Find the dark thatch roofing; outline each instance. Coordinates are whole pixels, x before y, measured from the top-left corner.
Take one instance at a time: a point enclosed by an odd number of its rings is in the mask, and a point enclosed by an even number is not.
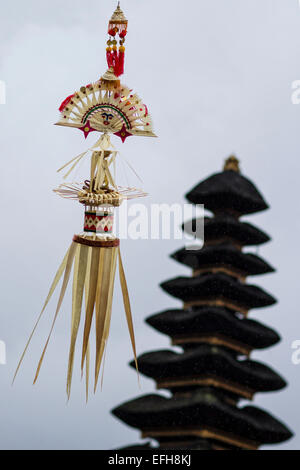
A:
[[[188,234],[201,239],[202,233],[201,229],[204,222],[204,233],[205,243],[214,242],[220,240],[228,240],[233,241],[240,245],[244,246],[249,245],[247,246],[259,245],[270,241],[270,237],[266,233],[249,223],[240,221],[236,218],[229,214],[221,214],[212,218],[206,217],[204,219],[194,219],[183,224],[183,230]]]
[[[155,351],[143,354],[138,359],[139,369],[141,373],[156,380],[177,379],[182,379],[191,377],[198,378],[209,375],[239,384],[250,389],[254,392],[265,392],[279,390],[285,387],[286,383],[278,374],[265,364],[256,361],[248,360],[238,360],[225,350],[219,347],[204,344],[197,347],[181,353],[168,350]],[[135,368],[134,360],[130,365]]]
[[[249,439],[262,444],[279,443],[291,438],[292,434],[288,428],[268,413],[256,407],[248,406],[239,409],[223,401],[219,393],[210,389],[202,389],[187,397],[168,398],[158,395],[147,395],[125,403],[113,410],[113,414],[130,426],[144,430],[153,429],[159,430],[169,428],[173,430],[189,427],[202,427],[207,426],[224,432],[228,431],[242,438]]]
[[[245,307],[248,309],[255,308],[261,308],[275,304],[276,300],[262,289],[256,286],[244,284],[238,281],[232,277],[222,273],[206,274],[191,278],[187,277],[178,277],[165,282],[161,284],[162,289],[171,295],[180,299],[186,302],[190,302],[200,300],[206,300],[210,299],[214,300],[220,297]]]
[[[195,204],[204,204],[205,208],[213,212],[218,212],[225,211],[234,212],[241,215],[253,213],[267,209],[268,205],[252,182],[243,176],[238,172],[231,170],[227,170],[220,173],[215,174],[200,183],[191,191],[186,196],[189,201]]]
[[[210,246],[206,246],[201,249],[193,250],[187,248],[183,248],[171,255],[173,259],[195,270],[200,269],[204,269],[207,267],[225,267],[234,269],[243,273],[246,275],[259,275],[274,272],[274,268],[257,255],[243,253],[235,247],[230,244],[222,244],[224,245]]]
[[[226,309],[221,307],[210,307],[205,306],[201,307],[196,307],[191,310],[174,309],[161,312],[146,319],[147,323],[157,330],[171,337],[200,335],[221,334],[226,337],[242,343],[251,347],[251,349],[260,349],[272,346],[280,341],[280,336],[272,329],[252,319],[240,318],[235,315]]]

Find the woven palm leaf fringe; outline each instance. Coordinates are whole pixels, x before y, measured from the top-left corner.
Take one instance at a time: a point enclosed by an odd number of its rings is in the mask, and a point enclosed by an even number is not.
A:
[[[96,392],[101,367],[103,361],[110,329],[113,297],[116,269],[119,261],[119,274],[127,322],[137,369],[138,370],[134,330],[130,302],[118,238],[112,241],[96,241],[79,236],[75,236],[71,245],[54,279],[42,311],[35,325],[18,365],[14,378],[15,379],[36,329],[55,290],[61,278],[63,277],[62,285],[56,311],[50,331],[38,365],[34,380],[34,385],[38,378],[45,355],[70,279],[73,266],[72,312],[70,347],[66,389],[68,398],[70,398],[73,372],[75,350],[79,328],[82,318],[82,310],[85,311],[83,340],[82,347],[81,365],[82,375],[86,365],[86,394],[88,400],[90,353],[90,336],[93,319],[95,319],[96,337],[95,378],[94,391]],[[81,308],[85,296],[85,309]]]

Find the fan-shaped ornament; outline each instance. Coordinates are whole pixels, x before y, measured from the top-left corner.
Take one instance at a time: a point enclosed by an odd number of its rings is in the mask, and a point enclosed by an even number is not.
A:
[[[155,137],[153,132],[151,119],[148,113],[147,107],[138,96],[125,86],[116,86],[115,91],[108,90],[105,80],[109,82],[116,82],[116,77],[111,67],[104,75],[102,80],[82,88],[74,94],[68,103],[65,102],[60,108],[62,111],[61,118],[57,125],[77,128],[84,132],[86,138],[90,132],[95,131],[117,135],[123,140],[132,135],[137,135]]]
[[[62,278],[60,295],[51,330],[37,367],[34,384],[38,378],[44,357],[73,271],[72,315],[69,360],[67,379],[67,393],[70,398],[75,350],[79,332],[80,322],[84,323],[81,358],[81,370],[86,369],[86,392],[88,397],[90,352],[89,347],[93,321],[95,325],[96,348],[95,369],[95,392],[104,357],[110,328],[113,295],[117,262],[119,266],[119,274],[125,310],[133,351],[136,359],[135,338],[128,290],[120,250],[120,240],[113,234],[115,209],[121,205],[124,200],[145,196],[145,192],[132,188],[121,188],[117,186],[113,172],[118,153],[111,143],[110,135],[115,134],[124,142],[128,137],[137,135],[155,137],[147,107],[132,90],[121,84],[119,77],[124,72],[125,44],[128,23],[119,4],[109,23],[108,31],[107,54],[108,70],[99,81],[85,86],[64,100],[60,107],[61,116],[57,125],[78,128],[87,136],[92,132],[100,132],[101,136],[93,146],[64,165],[59,171],[66,170],[65,179],[69,176],[80,161],[90,154],[90,178],[81,184],[66,182],[54,191],[62,197],[79,201],[85,208],[83,233],[74,236],[73,241],[55,277],[44,306],[17,367],[16,376],[35,331],[56,288]]]

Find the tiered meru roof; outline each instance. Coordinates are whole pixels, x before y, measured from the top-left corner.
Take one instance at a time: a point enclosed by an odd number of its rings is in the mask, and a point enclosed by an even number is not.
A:
[[[161,350],[145,353],[138,358],[140,372],[156,381],[157,389],[168,389],[172,395],[169,399],[159,395],[148,395],[121,405],[112,412],[128,425],[141,429],[143,437],[156,440],[162,449],[255,449],[262,445],[283,442],[292,436],[287,427],[265,411],[253,406],[237,407],[240,399],[252,399],[255,393],[280,390],[286,386],[285,380],[267,365],[249,358],[251,350],[268,348],[279,342],[280,338],[275,331],[254,320],[247,318],[250,309],[270,306],[276,303],[275,298],[260,287],[245,283],[248,276],[260,275],[274,272],[273,267],[257,255],[242,252],[243,246],[260,245],[270,240],[269,236],[251,224],[239,220],[240,216],[268,209],[267,204],[252,182],[240,174],[237,160],[231,156],[227,161],[223,172],[214,175],[199,184],[187,195],[187,199],[194,204],[202,204],[214,215],[200,220],[193,220],[184,224],[184,231],[201,236],[201,230],[197,233],[198,223],[204,223],[205,237],[203,249],[182,248],[171,256],[174,260],[192,269],[192,276],[178,277],[164,282],[160,285],[167,293],[183,302],[183,308],[164,311],[148,318],[147,323],[160,332],[170,336],[173,345],[180,346],[182,351]]]

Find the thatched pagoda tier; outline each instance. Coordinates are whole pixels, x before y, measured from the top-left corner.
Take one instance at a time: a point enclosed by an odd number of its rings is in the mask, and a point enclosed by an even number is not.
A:
[[[192,278],[188,277],[178,277],[165,282],[161,284],[162,289],[172,296],[180,299],[184,302],[186,307],[203,305],[224,306],[234,311],[238,311],[245,314],[252,308],[260,308],[272,305],[276,303],[276,299],[259,287],[242,283],[230,276],[222,273],[214,273],[200,275]]]
[[[158,331],[171,337],[173,344],[182,346],[183,348],[203,343],[219,345],[225,346],[241,354],[248,354],[254,349],[261,349],[273,346],[280,341],[280,336],[272,329],[252,319],[240,318],[227,309],[220,307],[211,307],[203,306],[187,310],[177,309],[167,310],[147,318],[147,323]]]
[[[223,245],[211,246],[206,246],[201,249],[192,250],[187,248],[183,248],[171,255],[174,260],[191,268],[194,270],[195,274],[199,274],[207,272],[224,272],[235,277],[242,278],[252,275],[260,275],[275,272],[274,268],[257,255],[244,253],[231,244],[221,244]]]
[[[289,439],[292,435],[288,428],[268,413],[256,407],[250,406],[238,408],[227,403],[219,393],[210,389],[201,389],[185,396],[179,396],[175,399],[156,395],[147,395],[125,403],[113,410],[113,414],[131,427],[142,429],[142,437],[155,439],[159,442],[169,442],[186,438],[195,441],[195,437],[215,440],[235,446],[242,449],[255,449],[264,444],[278,443]]]
[[[155,380],[158,387],[173,390],[190,389],[208,385],[228,391],[238,396],[242,396],[248,399],[252,399],[254,394],[258,392],[264,392],[280,390],[286,386],[286,382],[275,372],[269,367],[260,362],[249,360],[238,360],[229,352],[220,347],[203,344],[195,348],[189,350],[182,353],[178,353],[170,350],[163,350],[146,353],[138,357],[139,369],[142,374]],[[130,365],[135,369],[135,364],[133,361]]]
[[[242,175],[237,171],[227,170],[220,173],[215,174],[200,183],[187,194],[186,198],[193,204],[204,204],[206,209],[216,214],[224,212],[234,215],[238,217],[242,215],[249,214],[265,210],[269,207],[262,196],[252,182]]]
[[[240,248],[243,246],[254,246],[263,244],[271,240],[270,238],[266,233],[249,223],[240,221],[236,218],[229,214],[220,214],[212,218],[208,217],[204,217],[204,219],[194,219],[183,224],[183,229],[187,234],[201,238],[202,232],[200,229],[204,222],[205,245],[220,244],[220,243],[229,242]]]

